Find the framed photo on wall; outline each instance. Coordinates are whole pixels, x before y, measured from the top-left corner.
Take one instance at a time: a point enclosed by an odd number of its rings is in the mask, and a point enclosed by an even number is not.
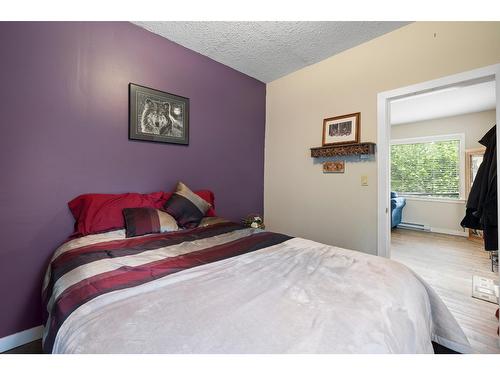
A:
[[[188,145],[189,143],[189,99],[184,97],[172,94],[130,83],[129,86],[129,139],[147,141]]]
[[[359,143],[360,139],[360,112],[356,113],[333,117],[324,119],[323,124],[322,146],[345,144]]]

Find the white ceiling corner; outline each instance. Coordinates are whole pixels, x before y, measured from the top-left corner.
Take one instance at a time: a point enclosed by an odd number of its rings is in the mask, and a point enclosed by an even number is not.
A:
[[[300,69],[408,24],[410,22],[362,22],[358,21],[346,22],[336,21],[314,22],[282,22],[278,21],[258,22],[239,22],[209,21],[205,22],[156,21],[152,22],[133,22],[137,25],[246,74],[263,82],[269,82]]]
[[[409,123],[454,116],[496,109],[496,103],[495,81],[488,81],[464,86],[459,85],[440,90],[412,96],[396,100],[391,103],[391,125],[394,126]]]

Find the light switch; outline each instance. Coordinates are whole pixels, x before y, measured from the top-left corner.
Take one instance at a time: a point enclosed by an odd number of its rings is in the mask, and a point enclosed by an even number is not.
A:
[[[368,186],[368,176],[364,175],[362,175],[361,178],[361,186]]]

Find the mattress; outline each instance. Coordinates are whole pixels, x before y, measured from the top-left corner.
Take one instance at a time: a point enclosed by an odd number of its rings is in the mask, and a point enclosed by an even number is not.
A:
[[[471,350],[466,337],[454,318],[432,288],[408,268],[391,260],[304,239],[242,226],[238,224],[216,219],[195,229],[125,239],[124,230],[86,236],[66,242],[55,251],[45,277],[42,294],[45,316],[43,343],[45,352],[56,353],[434,353],[431,340],[463,354]]]

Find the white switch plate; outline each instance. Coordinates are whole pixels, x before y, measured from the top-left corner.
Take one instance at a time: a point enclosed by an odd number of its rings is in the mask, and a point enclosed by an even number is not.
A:
[[[364,175],[362,175],[361,178],[361,186],[368,186],[368,176]]]

